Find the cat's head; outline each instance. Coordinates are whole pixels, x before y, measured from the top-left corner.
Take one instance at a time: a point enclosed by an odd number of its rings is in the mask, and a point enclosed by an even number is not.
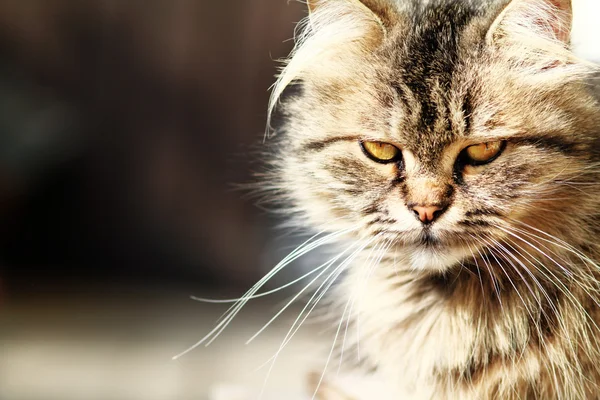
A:
[[[286,86],[297,85],[300,90],[282,103],[281,111],[287,119],[277,161],[283,181],[296,210],[306,223],[332,231],[351,229],[359,236],[389,239],[389,244],[415,268],[443,270],[492,246],[520,242],[533,232],[571,241],[589,236],[590,219],[597,218],[599,199],[596,181],[598,106],[586,89],[586,79],[594,69],[568,51],[572,17],[570,0],[455,1],[329,0],[309,0],[310,15],[296,47],[273,93],[273,108]]]

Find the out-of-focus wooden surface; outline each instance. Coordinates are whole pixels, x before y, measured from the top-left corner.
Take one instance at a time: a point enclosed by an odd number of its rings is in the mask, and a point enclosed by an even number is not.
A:
[[[216,320],[227,307],[203,304],[189,300],[185,291],[159,288],[128,288],[126,292],[119,288],[109,291],[90,288],[66,288],[34,298],[22,298],[0,311],[0,400],[208,400],[211,393],[216,394],[239,388],[242,393],[259,393],[269,370],[268,360],[276,353],[299,310],[296,306],[279,319],[250,345],[244,343],[266,323],[278,308],[270,302],[251,303],[211,347],[202,346],[174,362],[172,357],[192,345],[213,328]],[[309,324],[302,328],[277,359],[265,387],[265,400],[293,399],[304,393],[308,372],[324,367],[323,355],[329,342],[319,334],[321,328]]]

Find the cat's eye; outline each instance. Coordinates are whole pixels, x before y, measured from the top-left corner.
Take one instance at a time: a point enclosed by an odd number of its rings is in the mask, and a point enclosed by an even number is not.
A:
[[[467,147],[464,152],[467,163],[474,165],[479,165],[486,164],[492,161],[497,158],[505,147],[505,141],[495,141],[493,142],[487,142]]]
[[[398,160],[402,152],[395,146],[388,143],[375,141],[362,141],[361,146],[366,155],[373,160],[377,162],[384,163],[390,163]]]

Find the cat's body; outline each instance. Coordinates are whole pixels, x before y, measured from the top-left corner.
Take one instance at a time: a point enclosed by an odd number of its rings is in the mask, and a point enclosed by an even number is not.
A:
[[[340,233],[350,241],[340,269],[334,263],[325,277],[342,280],[329,297],[339,311],[337,358],[344,357],[343,371],[381,382],[382,394],[362,396],[329,375],[316,381],[325,400],[336,391],[349,398],[380,399],[587,399],[600,398],[600,270],[598,266],[600,223],[600,108],[589,90],[594,68],[572,56],[568,48],[571,19],[570,0],[362,0],[309,0],[311,12],[306,32],[274,91],[275,102],[288,85],[295,84],[301,89],[283,102],[280,109],[287,122],[278,134],[279,150],[272,175],[292,205],[296,223]]]

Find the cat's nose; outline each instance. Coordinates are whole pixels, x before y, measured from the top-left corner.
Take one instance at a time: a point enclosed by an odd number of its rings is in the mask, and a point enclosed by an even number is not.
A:
[[[417,206],[412,207],[412,210],[422,223],[427,224],[431,223],[441,214],[444,209],[443,207],[434,205],[424,206],[417,205]]]

